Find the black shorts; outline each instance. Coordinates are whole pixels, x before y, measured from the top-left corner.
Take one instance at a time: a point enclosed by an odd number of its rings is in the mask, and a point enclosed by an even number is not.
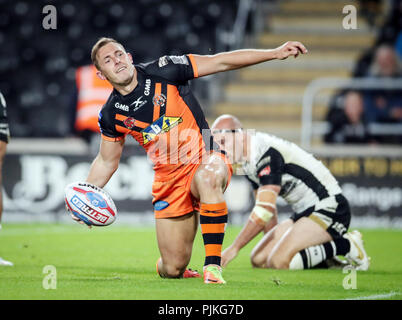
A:
[[[4,98],[0,92],[0,141],[4,141],[4,142],[8,143],[10,135],[8,122],[6,110],[5,102]]]
[[[348,201],[342,194],[340,194],[323,199],[318,203],[316,205],[309,208],[300,213],[294,213],[290,218],[295,222],[302,217],[308,217],[321,226],[331,235],[333,239],[342,237],[347,231],[349,227],[351,219],[351,213]]]
[[[2,141],[8,143],[9,141],[10,136],[8,122],[3,119],[2,120],[0,116],[0,141]]]

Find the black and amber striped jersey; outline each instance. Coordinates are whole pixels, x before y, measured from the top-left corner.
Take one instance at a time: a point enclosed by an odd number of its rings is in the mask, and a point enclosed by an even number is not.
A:
[[[163,179],[183,168],[182,164],[198,162],[206,151],[217,148],[210,133],[209,126],[199,105],[190,88],[189,80],[199,77],[193,55],[189,54],[180,56],[164,56],[149,63],[135,65],[138,83],[132,92],[124,96],[114,89],[99,115],[99,122],[102,138],[111,141],[118,141],[130,134],[145,149],[154,166],[156,179]]]
[[[280,196],[291,205],[293,210],[297,213],[305,210],[320,203],[326,203],[325,199],[332,199],[334,195],[340,194],[342,191],[336,179],[324,165],[321,161],[317,160],[313,155],[307,152],[293,143],[266,133],[256,132],[251,138],[250,157],[248,161],[244,163],[243,168],[248,179],[252,183],[254,190],[263,185],[277,185],[281,186]]]
[[[0,140],[5,142],[8,143],[10,136],[9,126],[8,123],[6,106],[6,102],[1,92],[0,93]]]

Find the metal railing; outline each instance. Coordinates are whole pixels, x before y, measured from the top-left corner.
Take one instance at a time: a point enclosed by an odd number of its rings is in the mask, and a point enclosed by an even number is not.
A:
[[[315,98],[320,91],[324,89],[353,89],[357,90],[366,89],[384,89],[389,90],[402,89],[402,79],[384,79],[362,78],[354,78],[350,79],[340,78],[318,78],[311,81],[306,88],[303,98],[302,107],[301,145],[305,148],[310,148],[313,135],[323,135],[329,130],[326,122],[313,123],[313,107]],[[384,134],[402,134],[402,124],[372,124],[368,129],[379,135]]]
[[[246,36],[247,22],[249,16],[253,11],[257,13],[255,21],[252,21],[253,25],[261,24],[262,15],[263,13],[261,8],[262,0],[239,0],[236,6],[236,16],[233,23],[233,27],[229,30],[223,30],[219,27],[215,30],[216,48],[216,52],[230,51],[240,49],[244,44]],[[222,87],[227,81],[231,79],[231,75],[227,73],[220,73],[200,78],[200,81],[204,81],[204,82],[208,89],[208,94],[207,105],[213,105],[224,98]],[[254,31],[258,29],[255,25],[254,27]]]
[[[233,26],[232,30],[227,32],[218,30],[217,38],[219,43],[229,47],[229,50],[239,49],[243,43],[246,31],[247,20],[250,13],[260,2],[256,0],[240,0],[237,8],[237,12],[235,20]]]

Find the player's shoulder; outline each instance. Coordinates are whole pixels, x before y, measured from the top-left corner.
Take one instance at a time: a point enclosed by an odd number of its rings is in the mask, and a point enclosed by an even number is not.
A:
[[[113,89],[108,98],[102,107],[101,110],[112,110],[112,107],[117,100],[118,102],[118,96],[115,91],[115,89]]]
[[[191,62],[187,54],[182,55],[165,55],[158,58],[149,62],[141,63],[135,65],[137,71],[148,77],[152,77],[161,78],[167,80],[171,80],[177,78],[176,74],[178,71],[177,67],[183,67],[190,66]]]
[[[190,61],[188,55],[184,54],[182,55],[165,55],[158,58],[150,61],[137,64],[134,66],[138,69],[145,72],[152,72],[158,69],[159,68],[160,69],[171,64],[176,65],[189,65]]]
[[[257,131],[255,134],[255,140],[256,144],[261,145],[263,145],[273,147],[277,145],[289,145],[290,147],[291,142],[288,141],[274,135],[265,132]]]
[[[99,121],[109,121],[110,119],[114,119],[114,117],[116,112],[116,108],[115,106],[117,102],[118,104],[119,98],[117,94],[116,93],[114,89],[109,96],[107,100],[102,107],[99,113]]]
[[[252,150],[255,150],[254,156],[258,159],[265,153],[270,149],[275,148],[278,144],[278,142],[277,137],[274,136],[264,132],[257,131],[252,137]]]
[[[286,154],[289,153],[286,145],[286,141],[273,135],[263,132],[256,131],[252,136],[251,143],[251,152],[250,167],[254,169],[259,168],[262,164],[274,162],[279,163],[284,163],[286,160]]]
[[[266,133],[259,133],[257,136],[255,149],[261,150],[261,154],[265,149],[265,155],[269,155],[270,157],[281,158],[284,163],[296,162],[300,164],[306,165],[310,163],[315,161],[315,157],[309,152],[305,150],[296,144],[292,142],[270,134]]]
[[[276,136],[268,133],[262,132],[256,132],[255,139],[255,147],[258,149],[266,150],[270,149],[274,149],[280,153],[282,153],[291,152],[296,146],[294,143]]]

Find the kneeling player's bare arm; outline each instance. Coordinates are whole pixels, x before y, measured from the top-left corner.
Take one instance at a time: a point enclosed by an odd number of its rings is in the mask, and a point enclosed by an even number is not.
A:
[[[247,222],[231,246],[224,250],[222,254],[222,266],[224,267],[237,256],[238,252],[256,236],[263,230],[266,232],[266,227],[270,224],[272,229],[273,225],[270,223],[276,216],[276,203],[277,197],[280,191],[280,186],[276,185],[266,185],[259,188],[256,194],[256,202]]]
[[[92,164],[86,181],[99,187],[103,188],[110,179],[118,167],[124,144],[124,139],[116,142],[107,141],[102,139],[99,152]],[[71,214],[72,218],[79,223],[84,224],[80,219]]]
[[[220,53],[213,55],[193,55],[197,65],[198,73],[199,77],[225,71],[233,70],[276,59],[283,60],[291,56],[298,57],[299,54],[304,54],[308,52],[304,45],[300,42],[296,41],[289,41],[274,49],[244,49]]]
[[[87,183],[88,182],[102,188],[106,185],[118,167],[124,144],[124,139],[116,142],[109,141],[102,139],[99,152],[97,156],[92,163],[87,179]]]

